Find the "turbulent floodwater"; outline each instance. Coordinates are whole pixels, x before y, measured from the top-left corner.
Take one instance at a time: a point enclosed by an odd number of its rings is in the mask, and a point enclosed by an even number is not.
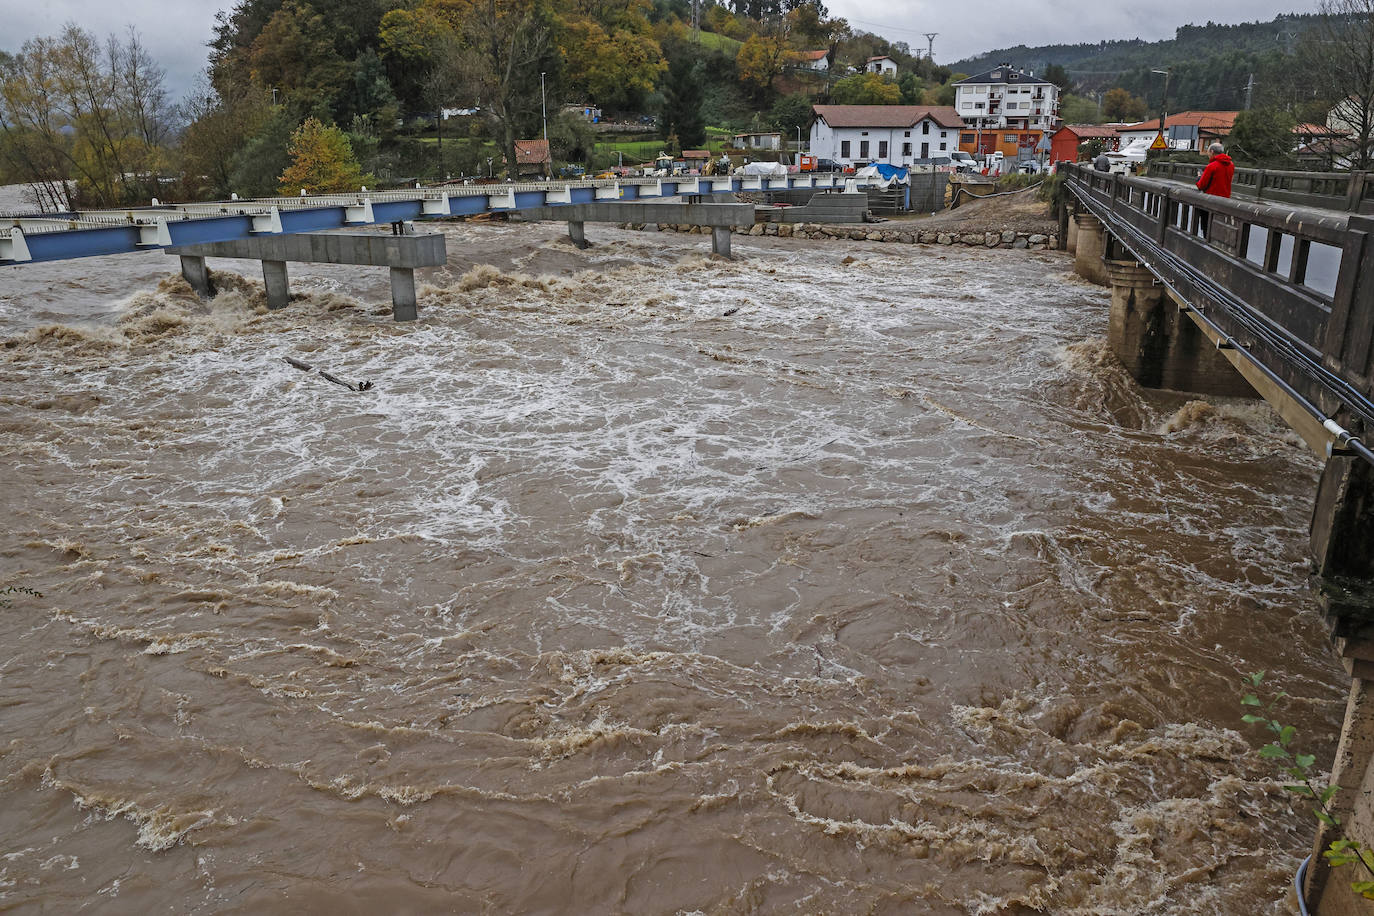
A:
[[[1287,887],[1313,827],[1249,752],[1237,701],[1240,675],[1259,668],[1295,696],[1289,716],[1328,761],[1346,687],[1305,580],[1305,536],[1317,465],[1265,407],[1142,395],[1105,354],[1106,292],[1075,280],[1065,254],[735,239],[737,262],[707,258],[709,237],[593,230],[594,249],[579,253],[550,225],[449,228],[450,267],[428,274],[417,324],[391,322],[384,270],[292,267],[296,302],[267,314],[253,264],[236,261],[212,304],[198,303],[162,254],[0,270],[1,582],[39,589],[0,611],[0,907],[23,911],[649,913],[1238,914],[1291,912]],[[288,366],[287,355],[375,388],[358,394]]]

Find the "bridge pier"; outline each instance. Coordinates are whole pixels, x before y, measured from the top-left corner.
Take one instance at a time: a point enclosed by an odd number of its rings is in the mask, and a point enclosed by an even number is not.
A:
[[[180,255],[180,265],[182,276],[201,298],[209,298],[214,295],[214,289],[204,257],[193,255]]]
[[[1073,218],[1077,229],[1074,235],[1075,271],[1079,276],[1093,283],[1104,286],[1109,285],[1109,276],[1103,261],[1106,250],[1107,233],[1103,223],[1090,213],[1076,213]]]
[[[727,259],[731,258],[731,231],[730,227],[717,226],[712,228],[712,253]]]
[[[568,228],[569,238],[576,247],[584,250],[590,247],[590,243],[586,240],[585,231],[585,223],[582,221],[568,221]]]
[[[1076,253],[1078,228],[1076,218],[1076,212],[1074,208],[1066,204],[1061,210],[1059,216],[1060,238],[1064,240],[1064,250],[1070,253]]]
[[[1255,397],[1255,391],[1185,313],[1177,309],[1149,270],[1133,260],[1106,260],[1099,257],[1099,262],[1106,268],[1111,287],[1111,300],[1108,335],[1109,346],[1133,378],[1143,387],[1236,397]],[[1080,234],[1081,245],[1086,236]]]
[[[167,253],[180,255],[183,274],[200,295],[210,295],[205,257],[220,257],[260,260],[262,266],[268,309],[281,309],[289,303],[289,282],[287,262],[348,264],[389,267],[394,321],[416,321],[418,314],[414,268],[440,266],[446,263],[446,245],[442,234],[386,236],[376,234],[303,233],[266,235],[235,240],[169,248]]]
[[[275,310],[283,308],[289,303],[289,280],[286,262],[279,260],[262,260],[262,266],[268,310]]]

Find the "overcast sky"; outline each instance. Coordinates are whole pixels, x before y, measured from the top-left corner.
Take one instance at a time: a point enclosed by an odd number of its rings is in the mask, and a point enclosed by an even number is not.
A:
[[[845,17],[854,27],[906,42],[914,49],[927,45],[923,32],[936,32],[935,55],[936,62],[950,62],[988,50],[1020,44],[1034,45],[1132,38],[1155,40],[1172,36],[1178,24],[1270,20],[1279,12],[1314,12],[1318,0],[1205,0],[1026,0],[984,0],[970,3],[957,0],[826,0],[832,15]],[[181,96],[204,65],[216,11],[231,6],[234,0],[0,0],[0,49],[15,51],[30,37],[55,34],[69,20],[103,36],[135,25],[151,52],[168,72],[168,84],[174,95]]]

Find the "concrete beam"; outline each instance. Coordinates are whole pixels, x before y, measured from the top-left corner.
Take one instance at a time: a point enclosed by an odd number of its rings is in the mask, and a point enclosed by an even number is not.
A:
[[[592,203],[553,207],[541,207],[523,211],[523,215],[536,220],[567,220],[570,224],[575,222],[685,224],[715,227],[751,227],[755,221],[755,209],[753,204],[715,204],[600,201]]]
[[[183,275],[202,297],[211,295],[205,257],[253,259],[262,261],[268,309],[281,309],[289,303],[287,262],[324,263],[391,267],[391,287],[394,319],[398,321],[416,320],[418,313],[414,269],[421,267],[443,266],[447,260],[445,240],[443,234],[411,235],[381,235],[369,233],[298,233],[261,236],[237,240],[167,248],[167,253],[180,255]]]
[[[441,234],[399,236],[368,233],[331,233],[281,234],[166,248],[169,254],[203,258],[210,257],[251,259],[269,261],[343,264],[410,268],[441,266],[446,263],[445,237]]]
[[[711,231],[712,235],[712,250],[714,254],[728,259],[731,258],[731,233],[729,227],[713,227]]]

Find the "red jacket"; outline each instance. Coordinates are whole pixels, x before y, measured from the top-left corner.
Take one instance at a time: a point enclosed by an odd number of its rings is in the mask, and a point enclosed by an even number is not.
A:
[[[1221,153],[1213,156],[1208,164],[1201,174],[1196,184],[1197,188],[1205,193],[1229,198],[1231,196],[1232,180],[1234,173],[1234,165],[1232,159],[1227,154]]]

